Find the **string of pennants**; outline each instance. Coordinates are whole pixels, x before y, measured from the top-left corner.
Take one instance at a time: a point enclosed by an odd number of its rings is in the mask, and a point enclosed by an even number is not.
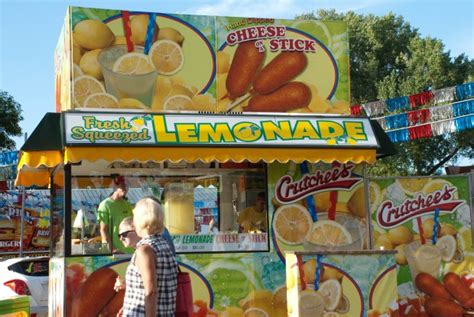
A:
[[[474,128],[474,82],[473,82],[437,90],[426,91],[413,95],[400,97],[351,106],[351,114],[355,116],[361,116],[364,112],[369,116],[377,120],[387,133],[392,142],[403,142],[445,134]],[[402,112],[395,114],[389,114],[394,112]],[[388,115],[383,116],[386,112]]]

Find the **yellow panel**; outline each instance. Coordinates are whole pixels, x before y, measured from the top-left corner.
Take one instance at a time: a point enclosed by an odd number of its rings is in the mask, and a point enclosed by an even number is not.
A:
[[[253,162],[263,161],[269,163],[276,161],[283,163],[290,161],[300,163],[304,161],[315,162],[323,161],[328,163],[332,161],[362,163],[374,163],[376,158],[376,153],[375,149],[326,149],[304,148],[242,148],[190,147],[76,147],[67,147],[65,150],[65,163],[74,163],[83,160],[95,161],[99,159],[103,159],[107,161],[115,161],[119,160],[127,162],[132,161],[138,161],[142,162],[153,161],[159,162],[166,161],[178,162],[183,160],[191,163],[199,160],[206,163],[214,161],[223,162],[231,161],[236,162],[248,161]]]

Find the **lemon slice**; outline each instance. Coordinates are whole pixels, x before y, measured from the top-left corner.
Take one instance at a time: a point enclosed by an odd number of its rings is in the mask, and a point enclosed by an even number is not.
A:
[[[340,315],[339,313],[335,312],[325,312],[323,316],[324,317],[339,317]]]
[[[286,285],[284,285],[278,288],[273,292],[272,301],[274,307],[280,306],[286,308],[287,304],[287,289]]]
[[[112,95],[105,93],[96,93],[98,94],[93,94],[87,97],[84,102],[83,107],[90,108],[118,108],[118,101],[116,97]]]
[[[371,211],[374,211],[380,204],[382,200],[382,195],[380,187],[377,183],[373,182],[370,182],[369,185],[370,201],[370,205]]]
[[[431,179],[429,178],[401,178],[396,180],[400,187],[406,194],[410,195],[414,195],[422,190],[425,185],[425,184],[429,183]]]
[[[245,317],[269,317],[269,314],[263,310],[258,308],[253,307],[246,310],[243,315]]]
[[[441,252],[441,257],[444,262],[451,262],[455,254],[457,246],[456,241],[456,240],[453,236],[449,235],[445,235],[438,239],[436,246]]]
[[[119,58],[115,62],[113,66],[113,71],[119,73],[132,75],[136,75],[147,74],[154,71],[154,67],[150,62],[145,54],[137,52],[132,52],[124,55]]]
[[[415,266],[418,271],[426,273],[431,274],[439,271],[441,259],[441,252],[436,246],[425,244],[419,247],[415,252],[414,263],[415,261]]]
[[[164,103],[164,110],[172,111],[189,110],[193,108],[193,104],[191,98],[185,95],[174,95],[167,98]]]
[[[299,300],[299,317],[308,317],[321,316],[323,313],[325,305],[323,296],[320,293],[313,290],[305,290],[300,293]]]
[[[314,223],[310,233],[308,234],[307,239],[311,243],[324,246],[338,246],[350,244],[353,242],[351,235],[347,229],[343,226],[337,222],[332,220],[321,220]]]
[[[305,237],[311,228],[313,221],[308,211],[304,206],[297,204],[291,204],[289,205],[283,205],[277,209],[274,216],[273,227],[276,237],[285,244],[292,245],[302,244]]]
[[[148,56],[150,61],[154,66],[159,73],[163,75],[172,75],[178,72],[182,67],[184,63],[184,54],[182,49],[180,45],[173,41],[169,40],[159,40],[154,43],[150,49]]]
[[[448,181],[444,179],[434,179],[429,182],[422,188],[422,192],[426,194],[433,193],[433,192],[443,190],[446,185],[450,187],[455,187],[453,184]],[[454,199],[458,199],[458,194],[457,190],[453,192],[453,197]]]
[[[89,96],[93,94],[101,93],[105,93],[105,89],[101,82],[95,78],[91,76],[87,75],[83,75],[74,79],[73,86],[73,95],[74,97],[73,102],[75,107],[82,107],[85,100]]]
[[[340,302],[342,295],[342,289],[341,285],[338,281],[334,279],[330,279],[320,284],[319,291],[323,297],[324,301],[325,309],[329,311],[335,311],[338,306]]]
[[[73,77],[74,79],[85,74],[83,72],[81,69],[77,64],[73,64]]]

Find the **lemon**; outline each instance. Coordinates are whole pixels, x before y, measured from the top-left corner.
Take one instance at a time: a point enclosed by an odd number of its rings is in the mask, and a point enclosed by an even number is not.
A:
[[[455,236],[457,232],[456,228],[450,224],[441,223],[441,228],[440,235],[443,236],[448,235]]]
[[[95,49],[97,50],[92,50],[85,53],[82,57],[79,65],[82,71],[87,75],[93,76],[94,77],[99,80],[102,80],[103,78],[102,70],[98,61],[98,56],[102,50],[103,49]]]
[[[399,186],[406,194],[414,196],[414,195],[422,190],[425,184],[429,182],[432,179],[426,178],[401,178],[396,180]]]
[[[308,241],[314,244],[324,246],[338,246],[350,244],[352,243],[352,238],[348,230],[343,226],[337,222],[332,220],[319,220],[313,224],[311,231],[308,235],[307,238]]]
[[[163,75],[172,75],[178,72],[182,67],[184,63],[184,54],[182,48],[175,42],[168,40],[157,40],[152,46],[148,55],[151,62],[159,73]]]
[[[398,265],[406,265],[407,263],[407,261],[404,250],[405,245],[403,244],[397,246],[396,245],[395,250],[399,251],[395,254],[395,258]]]
[[[459,230],[460,244],[460,249],[466,251],[466,250],[470,250],[472,251],[473,242],[471,229],[467,227],[464,227]]]
[[[215,109],[216,102],[214,98],[209,94],[206,94],[202,95],[197,95],[192,97],[192,101],[194,109],[194,110],[199,111],[214,111]]]
[[[307,209],[299,204],[292,204],[288,205],[284,205],[277,209],[273,218],[273,227],[276,237],[285,244],[292,245],[302,244],[305,237],[311,228],[313,221]]]
[[[189,97],[185,95],[174,95],[169,97],[164,101],[163,110],[170,111],[192,110],[193,106],[192,99]]]
[[[272,301],[273,307],[276,308],[281,307],[286,308],[287,304],[287,290],[286,285],[283,285],[278,288],[273,292]]]
[[[339,313],[335,312],[325,312],[323,316],[324,317],[338,317],[340,316]]]
[[[73,77],[74,79],[80,76],[84,75],[84,74],[81,69],[78,65],[74,63],[73,66]]]
[[[390,229],[388,232],[388,237],[394,246],[395,245],[406,244],[412,241],[413,239],[413,234],[412,234],[411,230],[404,226],[398,226],[398,227]]]
[[[173,28],[167,27],[169,28],[164,28],[159,30],[158,36],[157,39],[160,40],[169,40],[175,42],[181,46],[184,40],[183,36],[180,32]]]
[[[118,108],[118,101],[116,97],[112,95],[105,93],[96,93],[98,94],[93,94],[87,97],[84,102],[83,107],[92,108]]]
[[[434,226],[434,222],[433,218],[426,218],[422,223],[422,225],[424,233],[424,237],[428,239],[432,239],[432,237]],[[439,227],[438,228],[438,236],[440,235],[441,231]]]
[[[331,192],[328,191],[324,192],[320,192],[313,195],[314,202],[316,211],[319,212],[327,212],[331,204],[330,199],[330,193]]]
[[[306,282],[307,283],[312,284],[314,283],[316,268],[317,268],[316,261],[315,259],[310,259],[303,264],[304,278]]]
[[[357,188],[353,193],[347,204],[349,209],[351,213],[360,218],[366,218],[367,214],[365,201],[365,190],[363,185]]]
[[[147,107],[142,103],[138,100],[133,98],[123,98],[118,101],[118,106],[119,108],[138,109],[147,109]]]
[[[331,113],[346,115],[350,115],[350,108],[348,102],[347,102],[343,100],[339,100],[332,102],[329,111]]]
[[[441,255],[442,259],[444,262],[448,262],[452,261],[453,257],[454,257],[457,247],[456,239],[452,236],[450,235],[447,235],[440,237],[436,243],[436,247],[441,251]]]
[[[338,306],[342,296],[342,289],[341,285],[339,281],[335,279],[330,279],[320,284],[318,292],[320,292],[324,299],[325,309],[329,311],[334,311]]]
[[[153,67],[150,63],[145,54],[137,52],[133,52],[125,54],[115,61],[113,68],[114,72],[132,75],[136,75],[147,74],[154,71]]]
[[[74,64],[79,64],[82,57],[82,50],[80,46],[75,42],[73,42],[72,50],[73,60]]]
[[[217,73],[218,74],[224,74],[228,72],[230,68],[230,58],[229,54],[223,51],[218,51],[216,55]]]
[[[228,307],[222,312],[221,316],[224,317],[242,317],[243,315],[243,311],[241,308],[235,307]]]
[[[323,296],[318,292],[309,289],[301,292],[299,296],[299,317],[308,317],[321,316],[324,310],[325,304]]]
[[[250,308],[245,311],[243,316],[246,317],[269,317],[269,314],[265,311],[261,309],[252,307],[253,308]]]
[[[341,281],[343,277],[343,274],[337,269],[332,267],[326,266],[323,268],[323,272],[321,277],[321,281],[325,281],[333,279],[336,280]]]
[[[369,185],[370,208],[372,212],[376,210],[380,204],[382,200],[382,193],[380,187],[377,183],[373,182],[370,182]]]
[[[130,24],[131,32],[131,38],[134,44],[142,46],[145,44],[148,25],[149,19],[149,14],[141,14],[134,16],[131,20]],[[156,40],[159,28],[155,21],[154,25],[153,36],[153,42]]]
[[[105,89],[102,83],[95,78],[87,75],[83,75],[78,77],[74,79],[73,86],[73,102],[75,107],[82,107],[84,102],[87,97],[93,94],[100,93],[105,93]]]
[[[435,179],[430,181],[422,188],[422,192],[425,194],[433,193],[436,191],[440,191],[442,190],[446,187],[444,186],[455,187],[453,184],[448,181],[444,179]],[[458,195],[457,188],[453,193],[453,199],[458,199]]]
[[[118,45],[127,45],[126,39],[125,36],[116,36],[114,42],[113,41],[113,46]]]
[[[262,310],[268,312],[272,310],[272,301],[273,293],[267,290],[254,290],[247,295],[247,297],[239,302],[240,306],[246,311],[251,308],[257,308]]]
[[[375,245],[375,249],[389,250],[393,249],[393,245],[387,234],[381,234],[377,239]]]
[[[169,95],[183,95],[187,96],[191,98],[194,96],[195,92],[191,88],[186,86],[182,84],[177,84],[173,82]]]
[[[76,24],[75,29],[74,27],[73,37],[79,46],[88,50],[101,49],[108,47],[114,42],[115,36],[108,26],[101,21],[97,20],[87,19],[89,20],[84,20]]]

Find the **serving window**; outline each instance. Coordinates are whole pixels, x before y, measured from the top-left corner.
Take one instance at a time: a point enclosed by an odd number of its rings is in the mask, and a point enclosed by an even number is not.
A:
[[[165,216],[165,225],[171,234],[177,253],[240,252],[269,251],[269,247],[267,198],[266,189],[266,171],[265,164],[235,164],[139,163],[131,163],[98,161],[93,164],[86,162],[71,167],[72,176],[71,181],[71,218],[69,222],[71,235],[71,255],[125,253],[134,252],[124,247],[118,235],[120,221],[128,215],[127,205],[133,207],[138,200],[144,197],[152,197],[161,202]],[[104,212],[103,201],[113,199],[114,191],[117,187],[117,183],[124,183],[126,190],[125,200],[121,203],[112,205],[120,210]],[[104,228],[108,231],[104,235]]]

